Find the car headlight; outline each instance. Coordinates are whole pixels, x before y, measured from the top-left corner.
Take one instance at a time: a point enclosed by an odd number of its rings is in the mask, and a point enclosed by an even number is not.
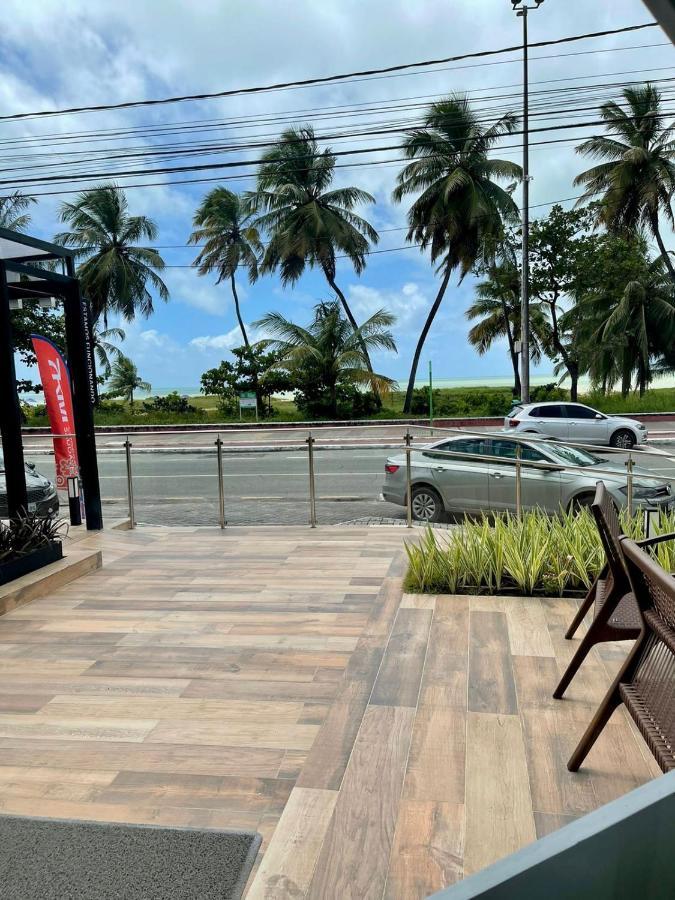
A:
[[[647,430],[645,425],[641,423],[638,423],[637,426],[638,429],[642,431],[646,431]]]

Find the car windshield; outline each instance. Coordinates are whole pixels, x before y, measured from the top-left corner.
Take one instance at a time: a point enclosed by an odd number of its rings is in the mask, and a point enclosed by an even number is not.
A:
[[[558,445],[546,444],[546,452],[552,457],[566,465],[581,466],[585,467],[598,465],[606,461],[601,458],[584,450],[563,445]]]

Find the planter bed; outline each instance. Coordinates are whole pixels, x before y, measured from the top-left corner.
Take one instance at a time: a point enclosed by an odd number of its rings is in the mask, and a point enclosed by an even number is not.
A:
[[[54,541],[39,548],[27,554],[0,563],[0,585],[6,584],[63,558],[62,543],[58,541]]]

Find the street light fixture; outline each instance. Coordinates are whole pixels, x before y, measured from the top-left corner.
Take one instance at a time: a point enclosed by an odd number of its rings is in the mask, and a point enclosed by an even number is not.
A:
[[[522,228],[522,266],[521,289],[521,339],[520,343],[521,365],[521,401],[527,403],[530,399],[530,355],[529,350],[530,338],[529,305],[529,183],[531,179],[529,172],[529,102],[528,79],[528,11],[538,9],[545,0],[534,0],[534,5],[529,5],[523,0],[510,0],[513,9],[523,22],[523,167]]]

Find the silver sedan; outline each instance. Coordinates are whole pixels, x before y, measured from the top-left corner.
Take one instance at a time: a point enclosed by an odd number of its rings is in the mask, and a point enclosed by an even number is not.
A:
[[[589,505],[593,498],[597,481],[603,480],[618,509],[627,505],[627,472],[624,464],[613,462],[580,449],[557,443],[509,439],[501,435],[488,435],[445,439],[412,454],[412,510],[414,519],[432,522],[441,521],[446,515],[512,511],[516,510],[516,447],[521,447],[521,505],[523,510],[538,508],[553,514],[564,508]],[[669,482],[640,467],[634,467],[633,497],[635,505],[668,509],[673,499]],[[385,479],[382,492],[385,500],[400,505],[406,505],[406,462],[404,454],[387,459],[385,467]]]

